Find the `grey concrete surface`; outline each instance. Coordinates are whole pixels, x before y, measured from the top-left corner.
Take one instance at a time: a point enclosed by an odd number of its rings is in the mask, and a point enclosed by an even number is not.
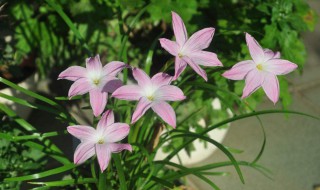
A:
[[[223,190],[313,190],[315,185],[320,183],[320,122],[303,116],[274,114],[272,115],[261,116],[262,121],[266,131],[267,141],[264,154],[258,163],[266,167],[272,171],[272,180],[253,169],[248,167],[241,167],[245,180],[245,184],[241,183],[233,167],[229,167],[211,171],[225,171],[230,172],[230,176],[219,177],[208,177]],[[320,25],[319,22],[314,33],[304,33],[304,39],[308,53],[308,59],[302,77],[298,74],[294,74],[288,77],[291,84],[290,88],[293,96],[293,103],[289,109],[311,114],[320,117]],[[241,160],[252,161],[259,151],[263,139],[261,129],[256,118],[251,118],[232,123],[231,127],[223,143],[225,145],[246,151],[235,155],[237,160]],[[211,163],[229,160],[222,152],[216,152],[204,163]],[[193,176],[189,176],[191,182],[200,190],[206,190],[211,189],[210,186]],[[309,2],[311,7],[320,13],[320,0],[310,0]],[[275,108],[268,99],[257,109],[262,110]]]

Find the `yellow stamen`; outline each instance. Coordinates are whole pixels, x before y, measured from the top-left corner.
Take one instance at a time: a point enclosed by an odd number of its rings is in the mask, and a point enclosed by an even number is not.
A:
[[[147,99],[151,101],[155,100],[154,99],[154,97],[152,96],[147,96]]]
[[[178,57],[181,58],[184,56],[180,53],[178,53]]]
[[[102,139],[101,138],[98,142],[98,144],[104,144],[104,140]]]
[[[258,70],[262,71],[263,70],[263,66],[260,64],[259,63],[256,67]]]
[[[93,82],[96,86],[97,85],[100,83],[100,80],[98,79],[94,79]]]

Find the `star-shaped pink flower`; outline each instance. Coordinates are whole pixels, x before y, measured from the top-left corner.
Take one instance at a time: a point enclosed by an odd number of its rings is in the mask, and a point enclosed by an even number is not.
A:
[[[97,125],[96,129],[92,127],[83,125],[76,125],[67,127],[67,131],[74,136],[79,139],[80,139],[81,143],[77,147],[74,154],[74,164],[80,164],[84,162],[88,159],[97,154],[97,156],[101,171],[102,172],[106,169],[109,163],[112,153],[117,153],[123,150],[127,150],[132,151],[132,148],[130,144],[121,144],[116,142],[120,141],[126,137],[129,134],[130,126],[124,123],[114,123],[114,115],[112,110],[107,110],[103,115]]]
[[[138,85],[126,85],[119,88],[112,94],[112,96],[119,99],[128,100],[139,100],[139,101],[135,110],[132,117],[132,123],[136,122],[146,111],[150,108],[166,122],[170,125],[175,128],[176,126],[176,117],[175,113],[173,109],[166,101],[176,101],[186,99],[183,93],[177,86],[170,85],[172,78],[171,76],[165,73],[159,73],[155,75],[151,78],[142,70],[137,68],[133,68],[133,76],[138,83]]]
[[[181,18],[176,12],[172,12],[172,21],[176,42],[163,38],[160,39],[161,46],[171,54],[175,57],[175,73],[174,80],[176,80],[184,70],[188,64],[195,72],[201,76],[207,81],[207,77],[206,72],[198,65],[209,66],[222,66],[222,64],[218,59],[216,54],[206,51],[202,51],[209,46],[212,40],[214,34],[215,28],[206,28],[199,31],[195,33],[188,39],[187,32],[184,23]]]
[[[58,79],[65,79],[70,80],[74,82],[70,88],[68,95],[70,98],[76,95],[82,95],[89,92],[90,99],[90,103],[93,110],[93,114],[97,117],[103,112],[107,103],[108,93],[112,93],[116,89],[122,85],[122,81],[115,77],[122,69],[126,67],[125,63],[117,61],[113,61],[107,64],[103,68],[100,60],[99,55],[86,59],[86,68],[79,66],[72,66],[63,71],[59,76]]]
[[[247,45],[249,49],[252,60],[242,61],[236,64],[229,70],[224,73],[223,72],[223,76],[229,79],[236,80],[241,80],[245,79],[245,86],[243,92],[242,99],[248,96],[254,92],[262,86],[263,89],[270,100],[275,103],[279,100],[279,83],[276,75],[284,75],[296,69],[297,65],[291,62],[286,60],[280,59],[280,52],[275,53],[267,49],[263,49],[259,44],[250,34],[246,33],[246,39]]]

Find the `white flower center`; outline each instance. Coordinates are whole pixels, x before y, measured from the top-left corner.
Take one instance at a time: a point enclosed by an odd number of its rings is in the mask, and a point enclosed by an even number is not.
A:
[[[99,86],[101,82],[102,76],[103,75],[99,72],[90,72],[92,73],[88,73],[88,77],[89,79],[92,83],[93,84],[96,86]]]
[[[156,89],[152,86],[149,86],[144,89],[144,93],[145,97],[147,97],[148,100],[153,101],[155,98],[155,93]]]

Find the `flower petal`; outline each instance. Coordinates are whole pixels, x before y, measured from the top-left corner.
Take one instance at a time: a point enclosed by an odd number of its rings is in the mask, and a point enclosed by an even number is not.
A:
[[[101,117],[101,118],[98,123],[97,125],[97,129],[100,133],[100,131],[105,131],[106,128],[110,125],[114,123],[114,112],[111,110],[107,110]]]
[[[183,52],[186,53],[187,56],[189,56],[188,54],[195,51],[200,51],[208,47],[209,47],[213,37],[215,29],[211,27],[209,28],[205,28],[193,34],[188,40],[183,47]]]
[[[152,107],[153,111],[167,123],[173,127],[174,128],[176,128],[176,116],[174,111],[172,107],[167,103],[163,101],[157,103],[152,105]]]
[[[64,79],[74,81],[80,78],[86,77],[86,73],[87,73],[86,69],[84,67],[76,66],[72,66],[68,68],[59,74],[58,79]]]
[[[105,134],[105,141],[109,143],[112,143],[120,141],[126,137],[127,136],[128,136],[130,129],[129,125],[125,123],[114,123],[106,127]]]
[[[265,72],[261,71],[256,70],[258,69],[253,69],[246,75],[245,84],[245,88],[244,86],[242,98],[246,98],[247,97],[257,90],[263,83],[265,74]]]
[[[153,102],[149,101],[146,97],[141,97],[132,116],[131,124],[132,123],[134,123],[143,116],[144,113],[151,107],[152,103]]]
[[[216,54],[211,52],[203,51],[196,51],[198,52],[193,52],[189,54],[189,56],[193,61],[195,63],[199,65],[208,66],[223,66],[219,59],[218,59]]]
[[[104,110],[106,106],[107,102],[107,95],[109,95],[105,92],[101,92],[101,90],[99,89],[93,89],[89,91],[90,99],[90,104],[92,108],[94,116],[96,117],[100,115]]]
[[[265,62],[271,59],[279,59],[280,57],[280,52],[276,51],[278,52],[273,52],[272,50],[268,49],[264,49],[264,57],[265,61],[263,62]]]
[[[132,152],[132,146],[129,144],[124,144],[114,143],[110,143],[109,146],[112,153],[118,153],[124,150],[128,150],[128,151]]]
[[[283,75],[287,74],[291,72],[297,68],[297,65],[289,61],[281,59],[272,59],[268,61],[265,63],[261,65],[263,65],[263,69],[276,75]]]
[[[226,78],[233,80],[243,80],[248,73],[253,69],[255,69],[256,65],[252,60],[245,60],[247,61],[242,61],[236,64],[229,70],[223,73],[222,76],[224,76]]]
[[[275,54],[273,58],[276,59],[280,59],[281,55],[279,51],[275,52]]]
[[[264,62],[265,58],[264,57],[264,51],[257,41],[253,38],[250,34],[246,33],[246,39],[247,45],[249,49],[250,54],[255,63],[259,64],[263,62]]]
[[[133,76],[137,82],[138,82],[139,86],[145,86],[153,84],[151,82],[151,81],[150,77],[142,70],[138,68],[134,68],[132,70],[133,72]]]
[[[99,55],[94,56],[96,57],[91,57],[86,59],[86,68],[87,68],[89,72],[101,72],[102,70],[102,66]]]
[[[188,38],[186,29],[183,21],[180,16],[176,13],[172,11],[172,23],[175,36],[177,42],[180,47],[183,46],[187,39]]]
[[[86,140],[92,141],[95,139],[93,138],[96,131],[95,130],[93,127],[81,125],[74,125],[72,126],[68,126],[67,129],[68,132],[75,137],[81,140],[81,141]]]
[[[175,86],[171,85],[167,85],[159,87],[155,93],[156,95],[155,100],[166,101],[176,101],[183,100],[187,97],[184,96],[184,94],[181,89]]]
[[[185,69],[187,65],[187,62],[186,62],[182,59],[177,56],[175,59],[175,74],[173,80],[176,80],[181,74]]]
[[[94,143],[87,141],[83,142],[81,142],[77,147],[74,154],[74,163],[77,164],[81,164],[91,157],[95,154]]]
[[[272,50],[268,49],[264,49],[264,60],[265,58],[264,62],[269,60],[273,58],[274,58],[275,54],[276,55]]]
[[[111,156],[111,151],[108,144],[96,144],[95,147],[98,160],[98,161],[100,168],[101,172],[103,172],[108,166]]]
[[[205,71],[198,65],[193,62],[189,57],[185,56],[182,58],[182,59],[186,61],[197,74],[198,74],[203,78],[204,78],[205,81],[207,81],[207,75]]]
[[[111,62],[110,62],[103,67],[103,69],[104,75],[108,75],[115,76],[125,68],[129,66],[124,63],[119,61],[113,61]]]
[[[160,72],[162,73],[158,73],[153,76],[151,80],[153,85],[156,87],[159,87],[165,85],[169,85],[171,82],[173,77],[168,74],[164,73]]]
[[[113,92],[112,97],[114,97],[123,100],[138,100],[140,99],[142,95],[141,94],[142,90],[140,86],[136,85],[126,85],[119,88],[115,91]]]
[[[69,90],[68,95],[70,97],[77,95],[82,95],[86,93],[92,89],[93,87],[90,83],[87,78],[81,78],[77,80],[71,85],[71,86]]]
[[[108,80],[104,81],[103,80],[104,86],[102,87],[102,91],[105,92],[113,93],[115,90],[122,86],[122,81],[120,79],[113,77],[107,76],[109,77],[106,77],[104,78]]]
[[[176,56],[178,53],[179,49],[179,45],[176,42],[163,38],[158,39],[160,40],[161,47],[165,49],[167,51],[172,55]]]
[[[262,86],[265,92],[268,97],[275,105],[279,98],[279,83],[277,78],[276,75],[272,74],[273,73],[269,73],[265,75],[265,78],[263,83]]]

